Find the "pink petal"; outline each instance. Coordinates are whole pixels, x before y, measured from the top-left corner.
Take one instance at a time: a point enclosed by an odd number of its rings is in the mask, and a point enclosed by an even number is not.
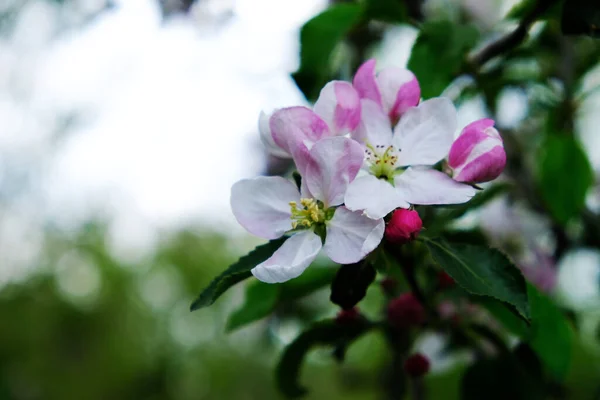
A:
[[[360,100],[358,94],[350,83],[341,81],[333,81],[326,84],[321,91],[318,99],[314,106],[314,110],[323,120],[327,122],[332,132],[336,135],[343,134],[354,131],[357,127],[360,121],[361,115],[361,109]]]
[[[407,208],[411,205],[405,201],[397,190],[389,182],[379,179],[372,175],[368,175],[358,178],[351,182],[346,192],[344,203],[347,208],[353,211],[363,211],[365,215],[373,219],[377,219],[382,218],[394,209],[400,207]]]
[[[277,145],[274,140],[272,136],[269,122],[271,115],[261,111],[259,118],[259,128],[260,138],[263,144],[269,153],[277,157],[284,158],[289,158],[290,154]]]
[[[349,183],[355,178],[362,165],[364,158],[364,152],[362,146],[357,142],[351,139],[343,137],[334,137],[321,140],[314,145],[310,151],[311,160],[306,169],[305,175],[303,177],[306,181],[308,188],[315,198],[324,202],[326,207],[336,206],[343,203],[345,193]]]
[[[312,263],[318,254],[322,247],[321,239],[313,231],[304,231],[294,235],[285,241],[281,247],[273,253],[271,257],[251,270],[252,274],[261,281],[268,283],[277,283],[284,282],[297,277]]]
[[[410,108],[419,104],[421,92],[419,84],[414,74],[410,71],[405,69],[394,67],[389,67],[382,70],[377,77],[378,86],[382,94],[382,104],[384,109],[392,121],[396,121]]]
[[[280,237],[286,232],[292,229],[291,222],[291,210],[289,202],[300,200],[300,195],[295,184],[281,177],[256,177],[258,178],[240,180],[232,186],[230,200],[232,211],[238,222],[251,233],[262,238],[273,239]]]
[[[412,204],[425,205],[459,204],[467,202],[475,195],[476,191],[473,187],[463,184],[457,182],[445,174],[436,170],[419,168],[408,168],[405,172],[395,178],[395,186],[403,199]]]
[[[459,173],[454,176],[454,179],[460,182],[467,182],[478,183],[487,182],[497,178],[503,172],[506,162],[506,154],[504,149],[501,145],[497,145],[490,150],[485,152],[481,155],[466,163],[466,164]]]
[[[357,130],[352,136],[354,139],[362,143],[368,143],[374,146],[379,145],[389,146],[392,141],[392,131],[389,118],[385,115],[381,107],[371,100],[367,99],[362,99],[362,117],[361,122]]]
[[[325,244],[323,248],[325,252],[335,263],[346,264],[354,263],[359,261],[371,252],[380,244],[384,233],[385,225],[383,219],[374,220],[365,216],[360,212],[353,212],[343,207],[337,208],[333,217],[328,223]]]
[[[490,119],[481,119],[470,124],[465,127],[458,138],[454,142],[450,150],[448,158],[449,166],[452,168],[457,168],[460,164],[464,163],[474,146],[479,142],[484,140],[489,136],[483,131],[486,129],[494,126],[494,120]]]
[[[273,139],[275,143],[289,154],[293,154],[295,147],[300,146],[304,146],[309,147],[321,138],[329,136],[330,132],[326,122],[322,120],[319,116],[307,107],[297,106],[277,110],[270,118],[270,128]]]
[[[357,91],[361,99],[367,99],[371,100],[380,106],[382,106],[382,100],[381,95],[375,76],[375,71],[376,59],[369,59],[360,66],[355,75],[353,81],[353,86]]]
[[[449,151],[453,141],[457,123],[456,110],[450,99],[439,97],[422,102],[419,106],[408,109],[394,130],[394,136],[392,142],[396,148],[400,148],[399,166],[424,165],[432,165],[445,158]]]

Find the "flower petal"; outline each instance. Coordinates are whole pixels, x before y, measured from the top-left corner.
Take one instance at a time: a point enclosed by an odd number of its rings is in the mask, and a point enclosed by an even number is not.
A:
[[[314,106],[314,112],[320,116],[329,126],[334,135],[346,134],[355,130],[360,122],[361,114],[361,107],[359,95],[350,83],[342,81],[333,81],[326,84],[322,90]]]
[[[343,137],[334,137],[321,140],[314,145],[310,151],[311,160],[307,167],[305,175],[303,177],[306,181],[308,188],[315,198],[324,202],[326,207],[336,206],[343,203],[345,193],[349,183],[355,178],[362,165],[364,158],[364,151],[361,145],[357,142],[351,139]]]
[[[408,208],[409,204],[403,198],[397,190],[389,182],[379,179],[372,175],[368,175],[363,177],[359,177],[350,184],[346,193],[344,203],[347,208],[352,211],[363,210],[365,215],[373,219],[377,219],[382,218],[397,207]]]
[[[258,279],[263,282],[270,283],[280,283],[298,277],[312,262],[315,259],[322,247],[321,238],[311,231],[304,231],[294,235],[287,239],[279,249],[275,251],[271,257],[251,270],[252,274]]]
[[[291,210],[289,202],[300,200],[300,195],[295,184],[281,177],[256,177],[258,178],[240,180],[232,186],[230,200],[232,211],[238,222],[251,233],[257,236],[268,239],[275,239],[292,229],[291,222]]]
[[[419,84],[414,74],[410,70],[394,67],[389,67],[382,70],[377,76],[378,85],[381,91],[383,109],[384,109],[392,121],[396,121],[410,108],[419,104],[421,92]]]
[[[490,135],[486,134],[485,130],[494,126],[494,120],[490,119],[482,119],[471,123],[464,128],[459,136],[452,145],[448,157],[448,163],[451,168],[456,168],[461,164],[465,163],[473,148],[478,143],[488,138]],[[497,138],[501,140],[499,134],[496,134]]]
[[[381,95],[375,76],[375,71],[376,59],[369,59],[358,68],[353,80],[353,86],[357,91],[361,99],[367,99],[371,100],[381,107],[382,105],[382,100]]]
[[[360,142],[364,142],[369,143],[374,146],[379,145],[389,146],[392,141],[392,132],[390,120],[384,113],[380,106],[373,101],[368,99],[361,99],[362,109],[362,115],[361,122],[356,132],[352,135],[354,139]]]
[[[325,243],[324,248],[325,253],[336,263],[347,264],[358,262],[376,248],[381,241],[384,233],[385,225],[383,219],[371,219],[359,212],[353,212],[342,206],[336,209],[334,216],[328,223]]]
[[[432,165],[445,157],[448,153],[453,141],[457,123],[455,108],[450,99],[439,97],[422,102],[418,107],[413,107],[407,110],[394,130],[393,145],[402,150],[399,158],[400,166],[421,165]]]
[[[506,162],[506,154],[503,146],[496,141],[494,142],[492,138],[479,144],[474,150],[462,169],[455,170],[454,179],[460,182],[487,182],[497,178],[503,172]],[[490,149],[491,145],[495,146]]]
[[[401,197],[408,202],[412,204],[429,205],[458,204],[466,202],[475,195],[476,191],[474,188],[468,185],[459,183],[443,173],[432,169],[416,168],[409,168],[403,173],[395,177],[395,186]]]
[[[330,132],[326,122],[322,120],[319,116],[307,107],[297,106],[295,107],[283,108],[274,112],[270,119],[269,125],[274,142],[289,154],[293,154],[295,146],[305,146],[309,148],[317,141],[324,137],[330,136]]]
[[[273,139],[269,123],[270,118],[272,114],[268,114],[263,111],[261,111],[259,118],[259,128],[260,138],[267,151],[274,156],[282,158],[289,158],[290,154],[277,145]]]

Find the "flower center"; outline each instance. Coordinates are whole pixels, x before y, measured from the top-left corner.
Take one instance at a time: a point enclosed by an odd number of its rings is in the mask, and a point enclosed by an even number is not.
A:
[[[316,224],[324,223],[327,218],[327,213],[322,203],[314,199],[302,198],[300,201],[300,206],[299,208],[297,202],[293,201],[289,203],[291,209],[292,229],[301,228],[309,228]]]
[[[392,145],[388,146],[380,145],[374,146],[370,144],[367,144],[367,149],[365,149],[367,163],[369,164],[369,168],[372,174],[381,179],[392,180],[396,169],[396,164],[398,160],[398,150]]]

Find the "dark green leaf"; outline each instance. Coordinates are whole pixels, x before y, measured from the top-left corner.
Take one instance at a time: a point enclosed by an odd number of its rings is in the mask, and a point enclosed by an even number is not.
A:
[[[423,24],[421,31],[413,47],[407,67],[417,76],[421,89],[422,96],[427,99],[439,95],[461,71],[465,57],[477,42],[479,37],[479,32],[475,27],[466,25],[457,25],[447,21],[436,21]]]
[[[285,302],[292,301],[305,296],[331,283],[336,272],[336,268],[312,265],[303,274],[296,278],[281,284],[268,284],[261,282],[253,282],[247,288],[244,303],[241,308],[235,311],[230,315],[225,329],[230,332],[251,323],[259,320],[273,313],[278,305]]]
[[[367,18],[392,23],[398,23],[406,21],[407,17],[407,12],[404,0],[368,0],[366,3],[366,9],[365,14]]]
[[[512,7],[506,17],[508,19],[521,19],[532,12],[538,5],[539,0],[522,0],[521,2]],[[564,0],[549,0],[554,2],[554,4],[548,8],[542,13],[538,17],[538,19],[558,19],[561,11],[561,6]]]
[[[365,320],[359,319],[352,323],[340,324],[332,320],[323,321],[315,324],[294,340],[285,350],[280,360],[276,370],[276,380],[280,391],[286,396],[292,398],[299,397],[307,393],[307,390],[299,384],[298,380],[303,359],[310,350],[317,346],[329,346],[334,348],[346,345],[368,331],[373,326]]]
[[[237,283],[251,276],[251,269],[266,260],[282,245],[286,238],[278,238],[256,248],[248,254],[240,259],[212,281],[200,294],[191,306],[191,311],[199,309],[213,304],[224,292]]]
[[[587,192],[593,182],[593,172],[586,154],[574,137],[564,135],[549,135],[542,146],[537,177],[541,195],[550,212],[559,223],[564,224],[579,213],[584,205]]]
[[[344,309],[351,309],[365,297],[368,287],[374,280],[376,275],[376,271],[370,263],[360,262],[359,263],[344,265],[340,267],[332,283],[331,290],[330,300]]]
[[[504,303],[500,303],[490,298],[481,297],[478,301],[478,303],[483,305],[494,318],[509,332],[522,339],[526,339],[530,337],[530,326],[517,314],[515,310]]]
[[[230,332],[245,325],[263,318],[271,314],[277,304],[280,289],[280,285],[263,283],[264,282],[257,281],[250,284],[247,288],[243,306],[231,314],[228,319],[226,326],[226,331]]]
[[[582,0],[569,0],[564,2],[561,21],[561,28],[563,33],[569,35],[588,35],[596,38],[600,38],[600,4],[598,1]]]
[[[301,48],[300,53],[300,68],[293,76],[298,86],[309,99],[317,97],[320,89],[329,79],[330,68],[329,64],[332,53],[336,47],[345,36],[359,21],[364,11],[359,4],[341,3],[330,7],[304,24],[301,30],[300,37]]]
[[[541,293],[533,286],[529,285],[528,292],[531,314],[531,334],[530,345],[537,353],[549,372],[555,379],[562,380],[568,371],[571,357],[571,328],[566,318],[557,306],[546,296]]]
[[[544,398],[541,385],[529,374],[512,354],[508,353],[493,359],[483,359],[470,366],[464,374],[461,384],[461,400],[504,400],[508,399],[515,400],[540,400]]]
[[[437,239],[424,238],[427,245],[434,259],[457,283],[470,293],[477,295],[489,296],[513,305],[524,318],[529,319],[526,283],[520,271],[501,253],[497,250],[480,246],[464,244],[453,244]]]

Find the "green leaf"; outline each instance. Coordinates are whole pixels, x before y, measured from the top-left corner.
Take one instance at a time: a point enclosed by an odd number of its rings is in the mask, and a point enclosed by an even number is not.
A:
[[[340,324],[332,320],[321,321],[315,324],[295,339],[291,344],[287,346],[278,364],[276,371],[276,379],[279,390],[286,396],[292,398],[300,397],[308,392],[298,381],[302,362],[308,352],[316,346],[329,346],[335,348],[339,346],[345,346],[368,331],[372,326],[368,321],[361,319],[350,323]]]
[[[317,98],[320,88],[329,80],[330,62],[331,56],[335,48],[350,30],[358,23],[362,16],[363,9],[359,4],[341,3],[330,7],[304,24],[300,33],[301,48],[300,53],[300,69],[292,75],[298,86],[308,98]]]
[[[529,309],[526,284],[521,272],[501,253],[497,250],[485,247],[466,244],[454,244],[438,239],[423,238],[434,259],[459,285],[472,294],[492,297],[512,305],[525,319],[529,319]]]
[[[564,379],[568,371],[571,357],[571,328],[566,318],[559,308],[548,297],[541,293],[534,287],[529,284],[528,292],[531,314],[531,334],[530,345],[536,352],[546,368],[555,379],[560,380]]]
[[[511,8],[506,17],[508,19],[521,19],[532,12],[537,6],[540,0],[524,0]],[[558,0],[551,6],[538,16],[538,19],[557,19],[560,15],[561,10],[562,0]]]
[[[537,179],[541,196],[553,217],[561,224],[565,224],[580,212],[584,205],[587,192],[593,182],[593,172],[586,154],[575,138],[567,135],[549,135],[543,143],[539,160]]]
[[[368,18],[390,23],[399,23],[407,20],[407,13],[406,6],[403,0],[367,0],[365,15]]]
[[[564,2],[561,21],[561,28],[563,33],[567,35],[586,35],[600,39],[600,4],[598,1],[582,0],[570,0]]]
[[[492,359],[481,359],[467,369],[463,377],[461,384],[461,394],[460,398],[463,400],[504,400],[508,399],[521,400],[541,400],[545,397],[542,391],[543,386],[525,369],[513,354],[508,353]]]
[[[450,84],[452,80],[460,74],[466,55],[478,41],[479,33],[475,27],[468,25],[457,25],[447,21],[424,22],[420,33],[413,47],[407,67],[417,76],[421,89],[422,96],[427,99],[438,95]]]
[[[273,284],[269,284],[257,281],[248,286],[246,292],[243,306],[231,314],[228,319],[226,326],[226,331],[230,332],[243,326],[268,316],[276,307],[279,296],[280,289],[279,285]]]
[[[256,248],[248,254],[240,259],[212,281],[200,294],[191,306],[191,311],[199,309],[213,304],[224,292],[237,283],[251,276],[251,269],[266,260],[282,245],[286,237],[269,241],[269,242]]]
[[[247,288],[243,305],[229,316],[226,326],[226,331],[230,332],[268,316],[275,311],[276,307],[282,303],[296,300],[309,294],[331,283],[336,272],[336,268],[326,267],[315,265],[311,265],[301,276],[281,284],[267,284],[259,281],[251,283]]]
[[[493,317],[509,332],[522,339],[528,339],[530,336],[530,326],[512,309],[504,303],[497,302],[490,298],[479,298],[478,303],[484,306]]]

